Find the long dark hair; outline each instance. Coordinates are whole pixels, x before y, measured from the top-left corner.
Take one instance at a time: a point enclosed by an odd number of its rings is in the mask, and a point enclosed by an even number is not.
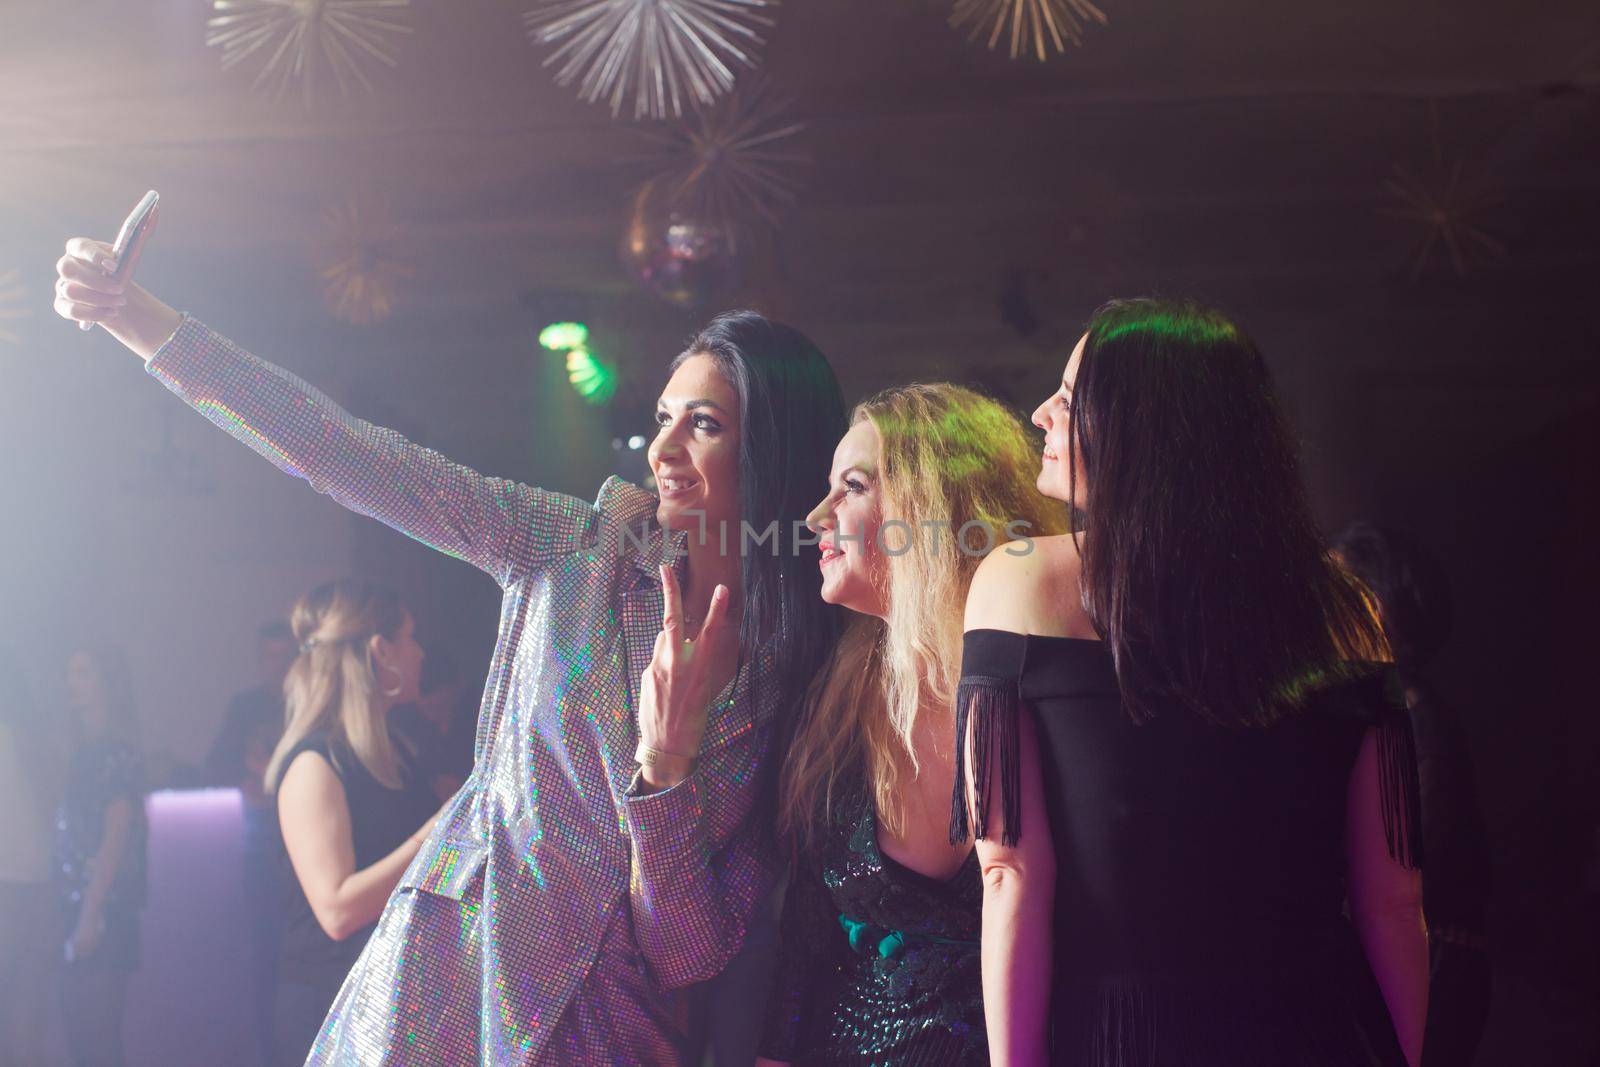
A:
[[[821,576],[814,556],[796,551],[795,530],[805,531],[804,517],[826,493],[828,460],[847,427],[842,393],[830,364],[814,343],[800,331],[750,311],[732,311],[717,316],[698,333],[672,364],[672,371],[696,353],[709,356],[734,389],[739,400],[742,426],[738,460],[741,519],[759,533],[778,523],[776,554],[767,541],[741,552],[744,605],[740,646],[751,650],[772,635],[783,633],[786,645],[779,669],[781,684],[798,698],[822,667],[833,646],[839,627],[838,611],[821,600]]]
[[[1297,450],[1274,395],[1268,368],[1253,341],[1224,314],[1191,302],[1139,299],[1109,303],[1092,316],[1073,392],[1069,432],[1081,453],[1082,469],[1069,457],[1069,485],[1084,477],[1087,507],[1073,519],[1080,538],[1084,605],[1112,654],[1125,706],[1141,722],[1173,703],[1220,725],[1267,724],[1299,705],[1313,690],[1385,655],[1382,634],[1358,585],[1329,560],[1318,535],[1299,472]]]

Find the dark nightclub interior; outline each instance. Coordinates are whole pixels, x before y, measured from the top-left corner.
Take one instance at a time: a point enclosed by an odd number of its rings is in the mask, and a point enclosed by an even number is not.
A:
[[[471,769],[463,750],[502,623],[495,581],[286,477],[191,413],[103,330],[82,333],[53,310],[53,265],[75,235],[106,241],[146,189],[160,192],[160,218],[137,265],[138,284],[370,420],[478,471],[590,500],[610,474],[656,490],[645,456],[666,365],[716,312],[747,307],[802,329],[832,361],[848,405],[896,383],[951,380],[998,399],[1024,418],[1051,389],[1096,307],[1115,297],[1188,297],[1227,311],[1259,344],[1296,440],[1315,519],[1325,537],[1360,519],[1402,532],[1439,560],[1452,624],[1426,675],[1462,731],[1487,834],[1489,899],[1481,937],[1493,978],[1475,1065],[1600,1065],[1600,719],[1587,663],[1597,655],[1600,555],[1585,539],[1600,500],[1600,10],[1591,0],[1307,3],[1063,0],[1038,7],[1076,14],[1079,41],[988,30],[997,13],[1032,0],[786,0],[729,15],[753,28],[731,89],[705,108],[624,94],[590,100],[534,14],[585,6],[544,0],[396,0],[337,29],[338,0],[278,4],[310,29],[230,36],[228,13],[272,6],[265,0],[7,0],[0,8],[0,447],[0,638],[5,726],[18,740],[1,796],[33,808],[0,816],[8,836],[55,823],[74,735],[74,670],[86,652],[136,710],[149,878],[121,1030],[128,1065],[255,1065],[258,1059],[248,815],[269,740],[219,740],[234,695],[282,677],[271,628],[309,588],[348,575],[397,589],[428,657],[423,680],[459,744],[435,785],[447,797]],[[4,1025],[32,1030],[0,1063],[72,1063],[56,972],[71,967],[52,928],[49,954],[7,981]],[[257,746],[246,774],[217,745]]]

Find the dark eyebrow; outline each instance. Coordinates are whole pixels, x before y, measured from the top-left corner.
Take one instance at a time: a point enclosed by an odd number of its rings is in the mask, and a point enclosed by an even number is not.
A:
[[[708,398],[697,398],[684,402],[683,407],[690,410],[704,408],[709,408],[723,414],[727,413],[719,404]],[[658,410],[662,409],[667,405],[659,399],[657,405]]]

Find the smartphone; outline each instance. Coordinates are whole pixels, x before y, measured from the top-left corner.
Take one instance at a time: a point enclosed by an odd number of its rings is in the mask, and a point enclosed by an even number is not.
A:
[[[114,243],[112,254],[118,265],[113,277],[120,279],[125,277],[138,250],[147,236],[159,198],[156,190],[150,190],[142,198],[123,222]],[[94,323],[80,322],[80,329],[86,331],[93,329]]]

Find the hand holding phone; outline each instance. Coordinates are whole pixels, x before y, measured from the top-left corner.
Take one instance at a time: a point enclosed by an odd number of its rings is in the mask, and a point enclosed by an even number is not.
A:
[[[150,190],[145,194],[123,222],[113,246],[112,254],[118,266],[112,277],[120,281],[127,276],[142,247],[144,241],[152,227],[159,198],[156,190]],[[79,323],[80,329],[85,331],[92,330],[94,323],[84,321]]]

